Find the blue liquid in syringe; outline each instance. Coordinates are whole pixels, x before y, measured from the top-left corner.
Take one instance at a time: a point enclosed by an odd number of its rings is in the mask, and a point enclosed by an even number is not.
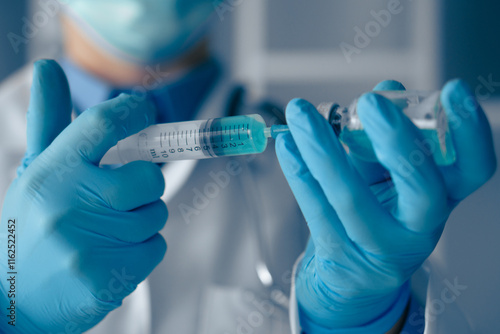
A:
[[[194,121],[153,125],[142,131],[119,142],[115,147],[111,148],[101,161],[101,165],[110,164],[123,164],[137,160],[141,160],[162,163],[178,160],[201,159],[228,156],[262,153],[267,148],[268,138],[275,137],[278,132],[288,132],[288,127],[279,125],[267,127],[263,118],[258,115],[249,115],[247,116],[237,116],[198,121]]]
[[[209,154],[216,156],[225,156],[249,154],[261,153],[266,149],[268,140],[264,132],[266,127],[265,123],[258,121],[252,117],[244,116],[237,116],[235,117],[230,117],[214,119],[209,126],[203,133],[202,137],[205,144],[210,147]]]

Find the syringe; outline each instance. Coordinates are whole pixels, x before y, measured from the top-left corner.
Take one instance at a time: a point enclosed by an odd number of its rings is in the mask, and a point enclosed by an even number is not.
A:
[[[108,151],[101,161],[101,165],[122,164],[138,160],[162,163],[178,160],[188,160],[261,153],[267,148],[268,138],[276,138],[278,133],[290,132],[286,125],[274,125],[268,128],[260,115],[255,115],[224,117],[206,120],[161,124],[151,126],[134,135],[122,140]],[[446,115],[440,101],[440,92],[396,91],[375,92],[392,101],[422,132],[422,139],[415,142],[422,149],[414,154],[425,154],[433,157],[437,165],[449,165],[455,161],[455,152]],[[318,106],[318,110],[329,122],[343,144],[348,147],[351,154],[368,161],[377,161],[374,150],[357,114],[357,99],[347,109],[335,103],[323,103]]]
[[[286,125],[275,125],[267,127],[262,116],[255,114],[254,115],[236,116],[184,122],[153,125],[135,134],[120,141],[105,154],[100,163],[101,165],[124,164],[138,160],[148,161],[156,163],[163,163],[178,160],[188,160],[261,153],[267,148],[268,138],[275,138],[278,133],[290,131]]]

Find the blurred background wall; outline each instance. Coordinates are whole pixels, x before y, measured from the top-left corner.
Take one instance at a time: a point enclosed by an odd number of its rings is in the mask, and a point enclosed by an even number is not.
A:
[[[440,46],[440,10],[439,1],[401,1],[399,5],[392,6],[396,1],[380,0],[366,1],[362,0],[338,1],[318,0],[313,3],[295,0],[255,0],[242,2],[235,19],[236,33],[242,37],[234,40],[235,53],[233,66],[236,77],[247,82],[254,96],[259,97],[270,96],[286,101],[298,96],[305,98],[315,103],[334,99],[341,104],[347,104],[357,95],[372,88],[377,82],[389,78],[400,80],[411,88],[437,89],[440,75],[439,64]]]
[[[12,47],[8,37],[9,33],[16,33],[17,35],[21,35],[22,23],[23,25],[22,18],[27,12],[27,1],[23,0],[18,0],[14,1],[1,1],[0,4],[0,61],[0,80],[2,80],[14,71],[23,65],[26,61],[26,47],[22,47],[17,54]]]
[[[270,95],[286,100],[293,93],[316,100],[334,92],[349,99],[352,95],[370,88],[377,77],[370,68],[364,69],[366,59],[388,77],[391,73],[391,67],[398,69],[400,76],[408,84],[418,86],[419,81],[406,78],[401,68],[418,68],[413,56],[417,54],[428,59],[424,67],[438,73],[425,75],[438,86],[450,78],[463,77],[472,85],[477,85],[479,75],[486,78],[490,75],[500,82],[500,44],[497,39],[500,34],[499,17],[500,3],[486,0],[471,1],[465,0],[423,0],[417,1],[401,0],[402,12],[394,16],[389,25],[382,30],[360,54],[353,54],[351,65],[339,56],[339,43],[344,42],[354,45],[355,27],[362,28],[373,19],[370,10],[379,11],[387,8],[388,0],[373,0],[369,2],[361,0],[345,1],[318,0],[311,2],[292,0],[227,1],[236,5],[222,16],[216,28],[215,41],[216,49],[223,58],[241,68],[244,63],[249,70],[238,73],[244,77],[248,71],[255,71],[241,52],[247,52],[238,46],[238,41],[254,46],[242,37],[252,40],[262,30],[260,41],[262,50],[271,55],[269,67],[276,63],[286,65],[293,65],[293,55],[299,60],[322,60],[336,52],[337,56],[331,58],[331,66],[323,66],[321,73],[299,66],[288,68],[288,76],[293,78],[293,71],[302,77],[302,81],[286,79],[287,85],[275,78],[266,81],[260,89]],[[17,69],[30,59],[57,54],[58,46],[53,37],[57,32],[57,23],[46,24],[25,44],[20,44],[16,52],[9,41],[9,34],[13,33],[22,36],[26,17],[30,22],[40,9],[40,4],[56,0],[17,0],[0,2],[0,74],[0,81]],[[416,3],[429,3],[432,11],[426,12],[418,9]],[[311,80],[322,73],[333,80]],[[378,57],[392,58],[389,62],[378,61]],[[346,80],[350,73],[355,73],[355,79]],[[278,70],[272,75],[287,76]],[[336,79],[334,74],[341,72],[343,77]],[[500,96],[500,88],[493,93]],[[405,56],[413,60],[404,62]],[[393,62],[399,56],[400,61]],[[419,38],[424,41],[416,42]]]
[[[491,74],[496,81],[500,81],[500,2],[485,0],[472,1],[464,0],[444,0],[444,8],[442,17],[443,37],[442,74],[444,79],[459,77],[466,79],[473,86],[481,75],[485,77]],[[500,95],[500,89],[496,89],[495,95]]]

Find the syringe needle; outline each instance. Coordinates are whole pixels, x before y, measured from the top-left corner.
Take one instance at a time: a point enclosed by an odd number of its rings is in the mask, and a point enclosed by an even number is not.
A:
[[[273,126],[265,128],[264,131],[264,136],[267,138],[271,138],[276,139],[277,135],[281,133],[288,133],[289,131],[289,129],[287,125],[273,125]]]

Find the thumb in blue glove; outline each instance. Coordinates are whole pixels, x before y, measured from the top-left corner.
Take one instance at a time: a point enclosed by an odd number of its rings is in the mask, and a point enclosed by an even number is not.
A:
[[[15,301],[16,327],[0,321],[0,330],[9,332],[30,333],[65,332],[69,328],[72,332],[82,332],[94,326],[122,302],[162,259],[166,250],[165,240],[157,233],[165,224],[167,213],[165,205],[160,199],[164,189],[163,176],[158,166],[145,162],[135,162],[114,170],[100,169],[98,163],[107,150],[120,140],[145,128],[154,117],[155,109],[149,102],[131,103],[131,96],[122,95],[88,110],[70,124],[71,106],[68,84],[62,69],[53,61],[36,62],[28,118],[28,148],[17,178],[10,186],[4,203],[1,224],[0,244],[12,245],[9,253],[6,246],[0,253],[0,270],[3,277],[0,282],[0,298],[2,310]],[[14,272],[14,293],[9,293],[13,287],[5,278],[6,272]]]
[[[53,61],[41,60],[34,65],[33,82],[31,87],[30,102],[27,114],[27,147],[24,158],[18,169],[18,176],[20,176],[36,157],[42,153],[52,142],[71,122],[71,112],[72,108],[71,97],[66,77],[64,73],[57,63]]]

